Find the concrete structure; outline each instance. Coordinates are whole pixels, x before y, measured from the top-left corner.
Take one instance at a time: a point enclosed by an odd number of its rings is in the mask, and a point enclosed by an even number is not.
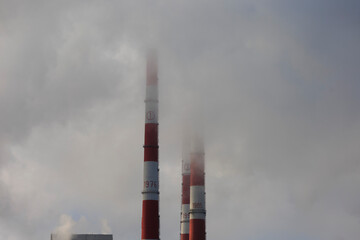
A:
[[[67,236],[56,234],[51,234],[51,240],[113,240],[113,238],[112,234],[73,234],[69,236]]]
[[[191,156],[190,193],[190,213],[189,236],[189,240],[206,240],[205,223],[205,217],[206,213],[205,202],[205,179],[204,148],[203,139],[202,135],[198,133],[194,135],[192,143]]]
[[[158,85],[157,62],[157,56],[155,51],[149,51],[147,58],[146,83],[145,118],[145,133],[144,156],[144,182],[142,196],[143,196],[142,211],[142,217],[141,240],[155,240],[159,239],[159,185],[158,152],[159,148],[158,143]]]
[[[180,232],[180,240],[189,240],[189,218],[190,220],[189,212],[190,206],[189,208],[190,198],[190,140],[188,132],[188,128],[185,127],[185,128],[183,132],[184,136],[183,137],[183,143],[182,148],[183,146],[182,155],[182,194],[181,209]]]

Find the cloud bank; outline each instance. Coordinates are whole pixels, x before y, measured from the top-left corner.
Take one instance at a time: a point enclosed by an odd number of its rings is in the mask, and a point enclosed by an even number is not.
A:
[[[356,1],[248,1],[130,1],[12,1],[2,0],[0,7],[0,238],[12,240],[25,239],[50,239],[50,233],[66,225],[74,232],[113,233],[115,239],[135,239],[140,237],[145,73],[145,51],[148,45],[156,46],[159,53],[160,113],[160,192],[161,238],[179,239],[181,164],[181,113],[197,104],[203,107],[206,161],[207,239],[305,239],[310,240],[335,239],[357,239],[359,235],[360,201],[360,166],[359,162],[360,122],[359,71],[360,59],[360,4]]]

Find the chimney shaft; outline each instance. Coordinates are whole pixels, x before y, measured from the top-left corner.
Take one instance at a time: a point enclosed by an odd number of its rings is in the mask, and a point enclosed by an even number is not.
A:
[[[181,210],[180,233],[180,240],[189,240],[189,221],[190,217],[189,213],[190,207],[190,155],[190,141],[187,128],[185,128],[183,132],[183,142],[182,149],[183,147],[182,156],[182,199]]]
[[[204,160],[204,153],[203,140],[202,136],[195,134],[192,142],[191,159],[191,164],[190,187],[190,213],[189,236],[189,240],[206,240],[205,225],[205,216],[206,212],[205,207],[205,183]]]
[[[153,50],[148,52],[147,59],[146,82],[145,116],[144,165],[144,182],[142,196],[143,196],[142,211],[142,227],[141,240],[155,240],[159,239],[159,195],[158,152],[159,148],[158,143],[158,91],[157,60],[156,52]]]

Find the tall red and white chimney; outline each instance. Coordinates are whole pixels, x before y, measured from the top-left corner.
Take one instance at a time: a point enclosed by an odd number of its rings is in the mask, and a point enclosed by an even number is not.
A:
[[[148,52],[147,58],[146,79],[145,119],[145,133],[144,156],[144,182],[142,196],[143,196],[142,211],[142,219],[141,240],[159,240],[159,180],[158,157],[158,152],[159,148],[158,143],[158,85],[157,62],[157,57],[156,52],[153,50]]]
[[[199,134],[195,134],[193,138],[192,144],[191,155],[191,160],[190,189],[190,213],[189,236],[189,240],[206,240],[205,223],[205,217],[206,213],[205,202],[205,189],[204,154],[204,150],[203,137]]]
[[[183,138],[182,153],[182,191],[181,210],[180,233],[180,240],[189,240],[189,221],[190,217],[189,213],[190,207],[190,151],[190,139],[188,133],[187,135],[188,131],[185,127]]]

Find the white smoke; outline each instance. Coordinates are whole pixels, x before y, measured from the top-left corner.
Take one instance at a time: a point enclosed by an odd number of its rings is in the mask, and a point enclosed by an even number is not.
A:
[[[60,217],[59,222],[59,226],[57,227],[56,228],[53,235],[52,240],[71,240],[71,235],[73,231],[76,224],[76,223],[72,218],[71,216],[64,214],[63,213]]]
[[[112,231],[108,223],[107,219],[101,219],[101,233],[104,234],[111,234],[112,232]]]
[[[100,219],[100,224],[101,229],[97,229],[100,227],[99,226],[98,224],[91,224],[91,220],[90,222],[86,217],[82,216],[78,221],[75,221],[72,217],[72,216],[66,214],[62,214],[59,219],[59,223],[58,225],[53,232],[52,236],[52,240],[71,240],[72,233],[73,234],[91,234],[100,232],[103,234],[111,234],[112,232],[111,228],[108,223],[108,220],[104,218]]]

